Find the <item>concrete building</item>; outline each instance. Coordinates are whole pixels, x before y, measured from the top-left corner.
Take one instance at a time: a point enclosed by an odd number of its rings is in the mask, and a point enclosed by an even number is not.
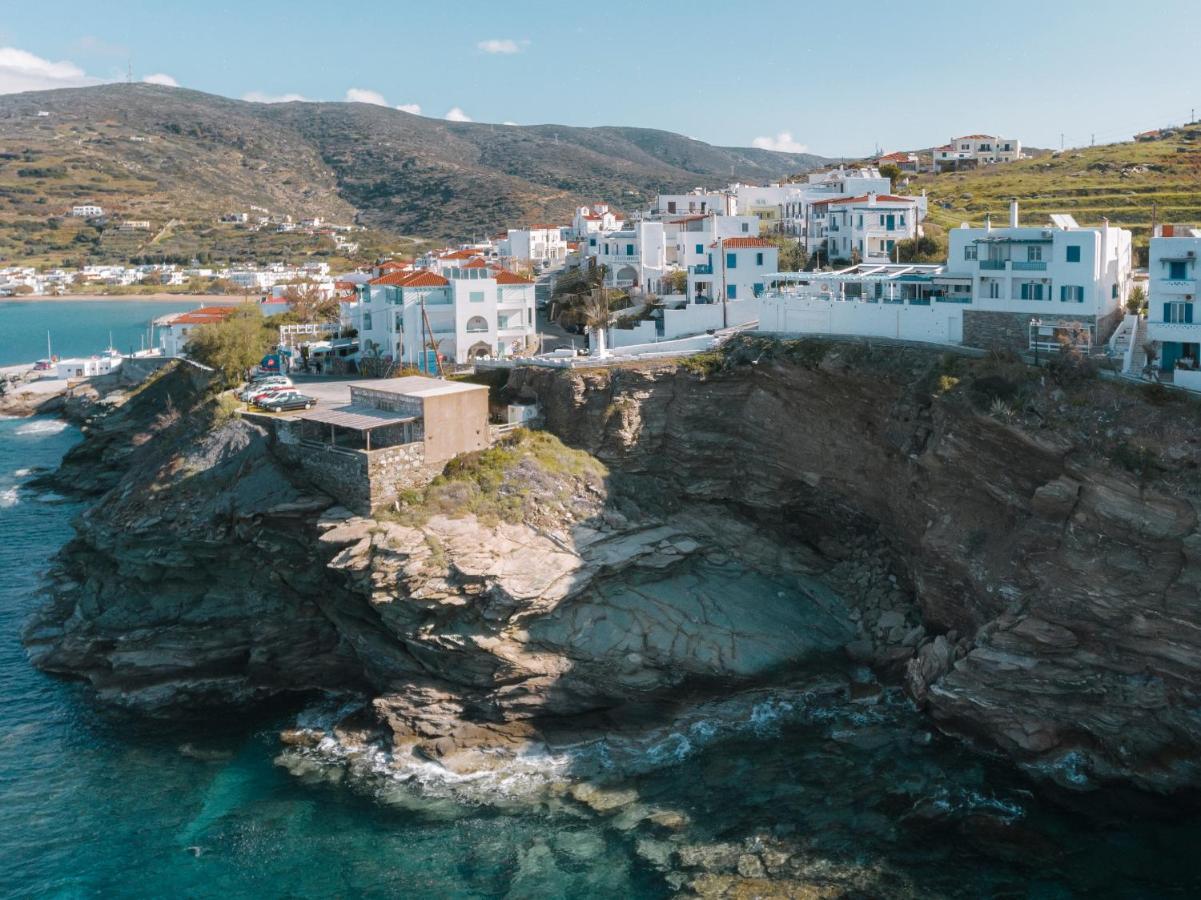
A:
[[[104,216],[104,211],[101,206],[92,204],[85,204],[73,206],[70,213],[72,217],[87,218],[98,218]]]
[[[518,229],[508,229],[506,238],[501,242],[500,255],[519,263],[539,264],[551,266],[561,265],[566,260],[567,244],[560,226],[547,224],[537,224]]]
[[[357,329],[362,353],[374,355],[432,372],[437,368],[431,354],[435,347],[441,357],[461,365],[476,357],[502,357],[531,350],[537,338],[534,311],[535,283],[505,270],[493,268],[477,257],[456,266],[443,266],[441,273],[427,269],[393,272],[357,286],[355,301],[344,306],[344,325]]]
[[[708,246],[707,262],[690,266],[688,272],[688,296],[692,303],[710,303],[725,300],[745,300],[760,297],[769,285],[769,277],[778,272],[778,247],[761,237],[723,237]]]
[[[155,320],[154,325],[159,331],[160,346],[165,356],[184,356],[186,345],[195,331],[203,326],[222,323],[236,311],[237,307],[233,305],[204,307],[181,313],[170,314]]]
[[[585,266],[594,265],[605,267],[606,282],[609,286],[628,289],[635,288],[651,293],[658,293],[661,289],[661,282],[667,270],[667,241],[664,223],[656,221],[635,221],[616,231],[591,234],[581,244],[581,264]]]
[[[881,155],[876,161],[876,166],[895,165],[903,173],[913,174],[921,171],[920,157],[917,153],[901,151]]]
[[[624,224],[624,220],[605,204],[577,207],[571,229],[572,236],[579,240],[585,239],[590,235],[598,233],[619,230]]]
[[[691,192],[684,194],[662,194],[658,195],[651,213],[654,217],[662,218],[680,215],[706,214],[733,215],[737,214],[737,198],[731,191],[707,191],[697,187]]]
[[[1080,227],[1070,215],[1056,215],[1043,227],[1020,227],[1017,201],[1012,204],[1008,228],[962,226],[949,232],[947,273],[972,279],[971,308],[964,311],[964,343],[975,346],[1027,349],[1041,343],[1051,350],[1066,333],[1083,327],[1092,346],[1106,341],[1118,325],[1132,282],[1132,232],[1105,224],[1099,227]]]
[[[820,252],[825,261],[839,259],[881,263],[891,261],[897,241],[915,239],[920,233],[919,223],[924,216],[925,197],[906,197],[870,193],[863,196],[816,200],[809,205],[809,222],[806,228],[807,242],[814,252]]]
[[[1002,138],[984,134],[971,134],[952,139],[948,144],[934,149],[932,155],[933,171],[938,172],[950,169],[955,170],[999,163],[1012,162],[1022,157],[1020,140],[1010,138]]]
[[[1156,363],[1163,372],[1175,372],[1175,382],[1194,389],[1201,389],[1201,372],[1197,369],[1201,360],[1201,315],[1194,314],[1201,292],[1201,286],[1198,259],[1201,255],[1201,228],[1179,225],[1159,225],[1150,240],[1148,275],[1148,313],[1145,324],[1145,336],[1136,334],[1136,342],[1141,345],[1150,343],[1157,353]],[[1138,347],[1141,353],[1132,368],[1139,370],[1146,359],[1146,347]]]

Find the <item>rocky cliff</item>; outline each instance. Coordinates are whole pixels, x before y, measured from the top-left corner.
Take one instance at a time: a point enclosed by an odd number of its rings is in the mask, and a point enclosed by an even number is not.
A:
[[[1165,792],[1197,784],[1198,537],[1189,481],[1198,453],[1174,423],[1194,413],[1061,369],[1046,375],[1002,359],[943,358],[932,351],[804,342],[743,341],[724,355],[673,365],[576,371],[516,370],[507,390],[540,400],[551,436],[529,436],[453,466],[423,495],[372,520],[340,510],[276,458],[268,434],[245,422],[181,415],[178,420],[104,429],[103,453],[80,449],[103,496],[82,519],[53,579],[53,599],[26,635],[36,665],[89,678],[108,699],[146,710],[253,701],[287,691],[334,690],[358,699],[334,729],[289,737],[299,748],[437,761],[450,771],[475,771],[537,751],[576,746],[590,733],[679,716],[680,706],[767,684],[793,683],[825,659],[850,657],[900,680],[942,727],[1004,751],[1029,769],[1075,788],[1118,780]],[[845,680],[830,691],[862,691]]]

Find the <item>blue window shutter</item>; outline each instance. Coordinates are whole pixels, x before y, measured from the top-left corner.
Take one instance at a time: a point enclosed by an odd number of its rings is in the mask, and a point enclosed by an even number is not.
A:
[[[762,266],[764,262],[764,255],[761,251],[756,254],[756,266]]]
[[[1184,317],[1185,323],[1191,324],[1193,321],[1193,303],[1184,303]]]
[[[736,299],[736,294],[737,286],[732,284],[727,286],[727,299]]]
[[[726,267],[729,269],[736,268],[737,264],[737,254],[732,252],[726,254]]]
[[[1080,262],[1081,256],[1081,249],[1079,245],[1070,245],[1066,247],[1066,262]]]
[[[704,255],[704,249],[702,244],[696,244],[695,246],[697,255]]]

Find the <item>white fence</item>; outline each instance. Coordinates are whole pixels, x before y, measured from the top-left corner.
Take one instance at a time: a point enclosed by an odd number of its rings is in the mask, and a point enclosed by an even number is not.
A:
[[[770,295],[761,299],[760,330],[781,333],[858,335],[868,337],[880,337],[937,343],[961,343],[963,336],[963,313],[956,305],[933,302],[928,305],[911,305],[899,303],[872,303],[855,300],[841,301],[799,296]]]

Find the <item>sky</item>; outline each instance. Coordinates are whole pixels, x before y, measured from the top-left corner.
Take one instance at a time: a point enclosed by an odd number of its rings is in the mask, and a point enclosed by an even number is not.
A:
[[[666,129],[715,144],[850,156],[939,145],[959,134],[985,132],[1039,147],[1076,146],[1128,139],[1134,132],[1185,121],[1201,103],[1201,79],[1195,64],[1201,29],[1196,0],[1014,0],[999,6],[931,0],[910,4],[864,0],[849,5],[803,1],[603,0],[597,3],[453,0],[335,3],[324,0],[243,0],[237,3],[172,0],[0,0],[0,93],[125,80],[131,66],[134,79],[264,102],[294,99],[380,103],[436,118],[494,123],[640,126]]]

